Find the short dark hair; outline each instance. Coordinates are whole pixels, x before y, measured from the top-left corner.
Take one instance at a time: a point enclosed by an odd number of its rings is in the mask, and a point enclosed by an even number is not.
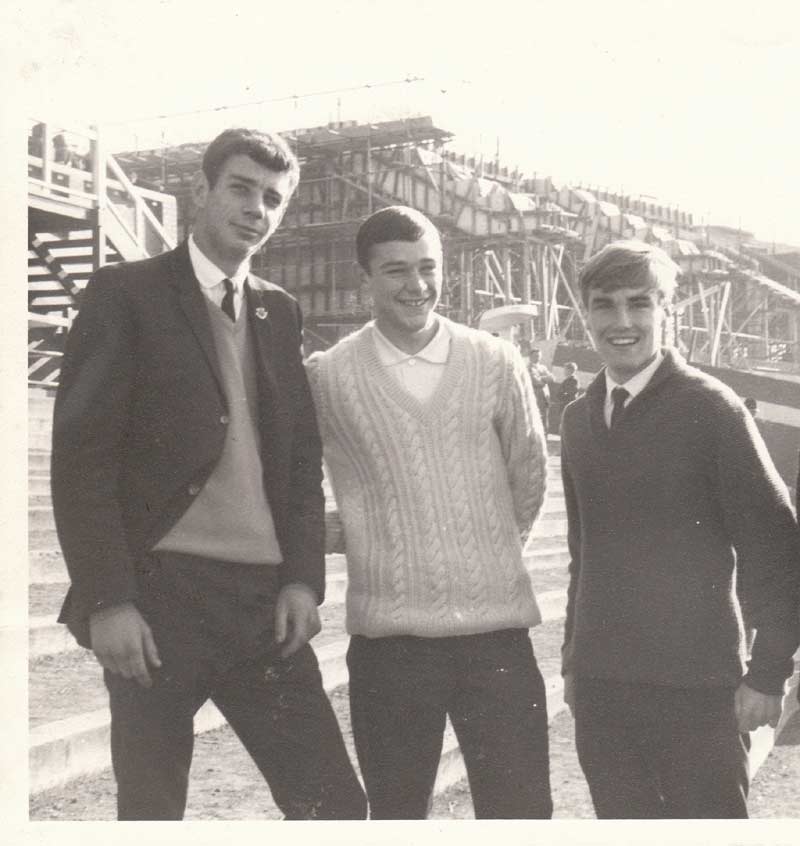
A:
[[[598,289],[608,292],[627,287],[654,290],[661,294],[662,301],[670,302],[674,293],[679,268],[661,248],[636,240],[623,240],[608,244],[590,259],[579,273],[579,286],[584,307],[588,305],[590,289]]]
[[[440,237],[435,225],[422,213],[412,208],[404,206],[391,206],[373,213],[361,225],[356,236],[356,251],[358,264],[364,271],[369,272],[370,251],[374,245],[391,241],[405,241],[414,242],[430,231]]]
[[[293,177],[291,187],[293,191],[299,180],[299,162],[285,140],[278,135],[245,128],[231,128],[224,131],[211,142],[206,149],[202,161],[202,169],[210,188],[213,188],[226,161],[236,155],[246,155],[258,164],[278,173],[290,173]]]

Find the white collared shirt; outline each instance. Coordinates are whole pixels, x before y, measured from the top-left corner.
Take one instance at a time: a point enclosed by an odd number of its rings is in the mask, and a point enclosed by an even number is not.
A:
[[[373,322],[372,333],[380,362],[395,379],[411,394],[419,401],[425,401],[433,394],[443,374],[448,359],[451,339],[449,331],[442,321],[438,321],[438,328],[430,342],[421,350],[412,356],[393,345]]]
[[[243,286],[249,272],[249,264],[245,263],[239,268],[234,276],[228,276],[207,257],[196,244],[193,234],[189,234],[188,243],[190,259],[196,277],[206,298],[220,308],[225,292],[224,279],[229,277],[234,287],[234,313],[238,319],[241,308]]]
[[[629,395],[625,402],[624,407],[628,406],[635,396],[642,392],[651,379],[664,357],[662,351],[658,350],[654,360],[642,370],[625,383],[617,383],[611,378],[607,368],[605,372],[606,384],[606,393],[604,407],[604,418],[607,426],[610,427],[613,407],[612,390],[617,387],[621,387],[627,390]]]

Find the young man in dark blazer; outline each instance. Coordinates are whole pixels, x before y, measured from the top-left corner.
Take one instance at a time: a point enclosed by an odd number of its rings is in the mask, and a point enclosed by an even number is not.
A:
[[[193,741],[193,715],[208,697],[215,702],[257,764],[286,818],[364,818],[366,807],[308,641],[321,629],[317,608],[324,598],[324,506],[319,435],[301,357],[301,314],[296,301],[279,288],[248,273],[250,259],[277,228],[299,179],[298,161],[279,137],[247,130],[227,130],[209,145],[192,189],[197,210],[192,235],[175,250],[144,261],[105,267],[92,276],[67,342],[54,418],[52,480],[56,525],[72,583],[61,616],[82,646],[92,649],[105,670],[111,713],[111,744],[120,819],[180,819],[184,813]]]
[[[788,493],[769,456],[751,415],[730,388],[685,363],[674,349],[661,347],[678,269],[660,249],[640,242],[618,242],[603,249],[581,270],[580,288],[594,342],[606,365],[584,395],[566,408],[562,426],[562,467],[569,526],[570,576],[563,661],[566,701],[574,712],[577,750],[598,817],[746,817],[748,732],[764,724],[776,726],[799,639],[800,563],[797,528]],[[742,617],[757,633],[747,662]]]

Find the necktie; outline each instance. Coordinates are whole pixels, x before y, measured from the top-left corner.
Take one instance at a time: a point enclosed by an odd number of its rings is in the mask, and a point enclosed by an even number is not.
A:
[[[624,410],[624,406],[626,401],[630,395],[626,389],[621,387],[615,387],[611,393],[613,405],[611,417],[610,429],[614,429],[622,415]]]
[[[234,287],[232,281],[226,277],[222,281],[225,288],[225,292],[221,304],[222,311],[235,323],[236,318],[234,304]]]

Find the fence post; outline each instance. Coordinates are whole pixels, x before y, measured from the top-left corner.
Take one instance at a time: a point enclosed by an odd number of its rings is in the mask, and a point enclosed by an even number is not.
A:
[[[106,258],[105,231],[106,172],[105,152],[100,135],[99,126],[92,126],[94,137],[91,143],[93,174],[93,183],[95,199],[93,230],[92,263],[94,271],[104,265]]]

